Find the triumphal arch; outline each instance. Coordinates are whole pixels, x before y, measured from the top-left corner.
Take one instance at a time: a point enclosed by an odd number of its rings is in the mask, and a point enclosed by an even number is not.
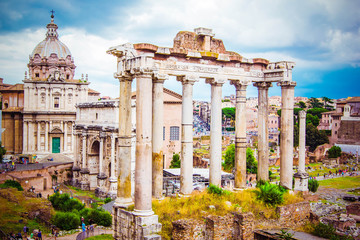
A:
[[[154,235],[162,227],[157,221],[157,217],[152,210],[151,198],[162,198],[162,157],[161,148],[163,139],[163,83],[173,76],[182,83],[182,91],[183,101],[182,105],[181,180],[180,192],[184,195],[190,194],[193,189],[193,165],[193,142],[192,135],[193,113],[192,100],[194,82],[203,81],[211,85],[211,118],[210,173],[209,182],[219,186],[221,182],[221,108],[222,86],[227,81],[234,85],[236,92],[235,189],[244,188],[246,183],[246,121],[245,117],[246,93],[247,85],[252,84],[258,88],[258,179],[268,180],[268,90],[275,83],[281,87],[282,97],[281,132],[281,150],[280,154],[281,162],[281,185],[287,188],[292,189],[293,161],[293,120],[294,88],[296,84],[292,79],[293,62],[271,62],[262,58],[248,59],[235,52],[227,51],[221,39],[215,39],[211,29],[197,28],[194,32],[186,31],[179,32],[174,39],[173,47],[160,47],[149,43],[127,44],[111,47],[107,52],[117,57],[117,71],[114,75],[120,82],[119,119],[119,169],[117,198],[114,208],[114,238],[119,239],[161,239]],[[136,79],[136,152],[134,212],[126,212],[123,208],[132,203],[131,190],[131,170],[130,166],[131,132],[131,86],[133,79]]]

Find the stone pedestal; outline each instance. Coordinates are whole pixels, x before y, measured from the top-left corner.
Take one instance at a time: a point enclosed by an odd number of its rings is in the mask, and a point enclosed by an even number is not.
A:
[[[101,198],[105,198],[107,194],[107,189],[105,187],[105,182],[107,178],[106,174],[102,173],[101,173],[97,176],[98,182],[98,186],[95,190],[95,194],[96,196]]]
[[[117,197],[117,179],[114,177],[110,177],[109,180],[110,184],[109,193],[108,191],[107,197],[111,197],[109,198],[114,199]]]
[[[307,192],[308,190],[308,182],[309,174],[307,173],[299,173],[299,172],[294,174],[295,182],[294,190],[297,191],[302,191]]]
[[[81,168],[77,166],[74,166],[72,169],[73,173],[72,184],[72,186],[76,187],[80,187],[80,172]]]
[[[158,215],[144,216],[140,216],[136,215],[136,213],[124,210],[123,208],[114,205],[113,212],[113,221],[114,239],[119,240],[130,240],[128,239],[137,240],[161,240],[161,236],[157,234],[161,229],[162,225],[158,221]]]
[[[81,179],[80,186],[81,190],[90,190],[90,186],[89,177],[90,172],[89,169],[85,168],[84,168],[80,170]]]

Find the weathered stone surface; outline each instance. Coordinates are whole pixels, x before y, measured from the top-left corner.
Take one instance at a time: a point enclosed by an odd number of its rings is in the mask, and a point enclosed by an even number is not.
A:
[[[233,225],[233,216],[229,214],[230,215],[222,216],[212,216],[206,217],[206,222],[205,239],[221,240],[226,239],[232,239],[232,231],[231,227],[228,227]]]
[[[309,202],[299,202],[301,203],[297,203],[285,206],[279,207],[277,207],[276,211],[280,217],[279,216],[279,221],[282,226],[285,227],[292,227],[295,225],[302,225],[305,220],[309,219],[311,210]]]
[[[252,240],[254,236],[254,216],[251,212],[245,213],[236,213],[238,212],[234,213],[234,224],[233,239],[236,240]]]
[[[323,203],[320,200],[319,202],[313,203],[311,203],[311,209],[315,215],[316,215],[321,218],[321,217],[326,216],[330,214],[342,212],[344,212],[345,209],[335,204]]]
[[[346,205],[346,210],[348,214],[352,214],[360,216],[360,203],[353,203],[351,204],[347,206]]]
[[[342,231],[344,231],[348,229],[350,227],[356,227],[356,221],[352,218],[348,217],[344,214],[339,214],[341,215],[333,215],[326,217],[324,217],[320,220],[325,224],[331,225],[336,229]]]
[[[192,239],[197,240],[204,240],[205,238],[205,224],[203,221],[188,219],[183,219],[172,222],[173,226],[172,239],[175,240],[188,240]]]

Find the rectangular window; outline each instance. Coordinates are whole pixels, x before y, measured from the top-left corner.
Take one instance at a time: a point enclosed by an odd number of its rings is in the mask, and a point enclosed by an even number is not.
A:
[[[170,140],[179,140],[179,127],[175,126],[171,126],[170,129]]]
[[[165,125],[163,128],[163,142],[165,139]]]
[[[55,97],[54,100],[54,108],[59,108],[59,97]]]

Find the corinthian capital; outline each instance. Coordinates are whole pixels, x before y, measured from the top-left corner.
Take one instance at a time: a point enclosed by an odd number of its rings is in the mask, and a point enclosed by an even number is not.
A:
[[[282,82],[278,82],[277,85],[281,87],[294,87],[296,86],[296,82],[294,81],[280,81]]]
[[[185,76],[177,76],[177,81],[181,82],[184,86],[184,84],[189,84],[193,85],[194,83],[200,81],[197,78],[197,77],[191,75],[187,75]]]
[[[133,80],[133,76],[129,74],[122,74],[114,73],[114,78],[118,79],[119,81],[120,82],[131,81]]]
[[[206,81],[206,83],[210,84],[214,86],[222,86],[225,82],[226,80],[223,78],[207,78]]]
[[[300,119],[305,119],[306,117],[306,111],[299,111],[299,115]]]
[[[169,76],[165,74],[154,73],[153,76],[153,82],[156,83],[164,83],[165,80],[169,80],[168,79]]]
[[[248,85],[249,85],[251,81],[247,79],[241,79],[237,80],[230,80],[230,84],[235,86],[235,88],[240,90],[240,88],[246,89]]]
[[[257,82],[253,83],[253,86],[257,87],[259,89],[269,89],[267,88],[272,87],[272,83],[271,82],[267,82],[263,81],[265,82]]]

